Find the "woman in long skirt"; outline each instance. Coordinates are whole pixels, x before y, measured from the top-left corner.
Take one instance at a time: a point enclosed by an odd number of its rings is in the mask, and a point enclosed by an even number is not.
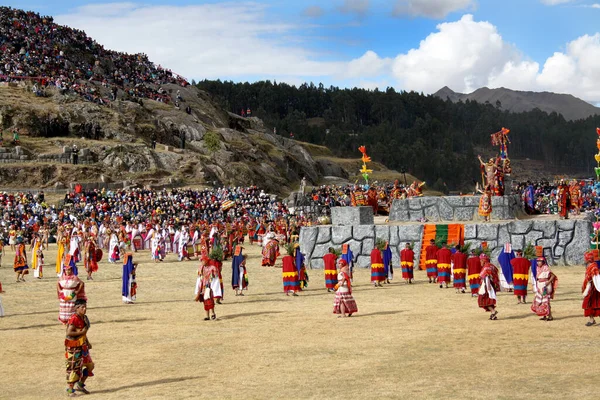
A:
[[[335,314],[342,314],[338,317],[349,317],[358,311],[356,303],[352,295],[352,289],[348,263],[345,260],[340,258],[338,261],[338,267],[340,271],[338,275],[338,280],[333,312]]]
[[[535,297],[531,309],[536,314],[541,317],[540,320],[549,321],[553,320],[550,301],[554,298],[554,294],[557,286],[558,280],[555,274],[550,269],[546,261],[545,257],[538,257],[536,261],[537,263],[537,271],[536,280],[534,284],[534,289]]]
[[[586,270],[584,281],[582,286],[583,298],[582,308],[584,309],[584,316],[589,318],[589,321],[585,325],[589,327],[596,324],[595,317],[600,317],[600,273],[592,252],[585,253],[585,260],[588,264]]]

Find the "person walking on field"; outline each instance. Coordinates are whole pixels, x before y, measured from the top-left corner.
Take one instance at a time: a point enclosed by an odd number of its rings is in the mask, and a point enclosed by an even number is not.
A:
[[[528,259],[522,257],[523,252],[520,249],[515,251],[516,257],[510,261],[513,268],[513,275],[514,295],[516,295],[518,300],[518,304],[526,304],[526,301],[531,263]]]
[[[531,309],[534,313],[541,317],[540,320],[549,321],[553,320],[550,301],[555,298],[554,296],[558,282],[556,275],[551,271],[549,266],[546,261],[545,257],[539,256],[536,261],[537,263],[536,280],[534,284],[534,289],[535,297]]]
[[[66,370],[67,390],[68,397],[75,397],[77,391],[87,394],[91,393],[85,387],[85,383],[88,377],[94,376],[93,372],[94,366],[89,351],[93,348],[87,337],[87,333],[90,327],[90,322],[86,314],[87,308],[87,304],[86,300],[80,299],[75,302],[74,311],[67,323],[65,343]]]
[[[456,290],[456,293],[465,293],[466,285],[467,259],[467,255],[461,252],[460,245],[456,245],[456,252],[452,255],[453,267],[453,285]]]
[[[352,295],[352,286],[349,274],[349,267],[347,262],[343,259],[338,259],[337,265],[340,271],[338,275],[338,283],[336,286],[336,294],[333,312],[335,314],[340,314],[338,318],[347,317],[345,316],[351,317],[354,313],[359,312],[355,301]]]
[[[412,284],[412,280],[414,279],[414,273],[413,269],[414,265],[414,252],[411,247],[411,244],[407,242],[404,249],[400,253],[401,264],[402,272],[402,277],[408,284]]]
[[[450,283],[451,266],[452,252],[447,247],[447,242],[442,242],[442,248],[438,250],[436,255],[437,263],[437,272],[439,287],[444,288],[442,287],[448,288],[448,284]]]
[[[470,255],[467,260],[467,276],[469,281],[469,285],[471,292],[472,297],[477,297],[481,283],[480,273],[482,268],[480,258],[476,254],[474,249],[470,251]]]
[[[430,243],[426,248],[426,262],[425,260],[427,276],[429,279],[429,283],[436,283],[438,275],[437,262],[438,262],[437,257],[437,253],[439,249],[436,245],[434,239],[430,239]]]
[[[485,253],[481,253],[480,260],[482,268],[480,273],[481,285],[478,294],[478,303],[479,307],[490,313],[490,320],[497,320],[497,316],[498,312],[496,308],[496,294],[500,289],[500,283],[498,269],[496,266],[490,263],[490,258]]]
[[[587,264],[584,281],[582,286],[583,300],[582,308],[584,309],[584,316],[589,318],[589,321],[585,325],[589,327],[596,324],[595,317],[600,317],[600,273],[593,252],[587,252],[584,257]]]
[[[336,268],[337,256],[334,251],[334,249],[330,247],[329,249],[329,253],[324,256],[323,257],[324,264],[325,284],[328,292],[333,292],[336,284],[338,283],[337,277],[338,273]]]

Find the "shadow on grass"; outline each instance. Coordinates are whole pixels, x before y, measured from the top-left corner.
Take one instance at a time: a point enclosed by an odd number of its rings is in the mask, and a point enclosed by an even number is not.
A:
[[[24,326],[8,328],[4,328],[0,329],[0,331],[22,330],[31,329],[43,328],[48,327],[60,327],[65,330],[64,325],[57,321],[56,323],[48,324],[41,324],[28,326]],[[93,325],[101,324],[120,323],[125,323],[138,322],[152,320],[151,318],[136,318],[134,319],[108,320],[106,321],[101,320],[97,321],[93,321]]]
[[[238,318],[249,317],[266,315],[273,314],[278,314],[283,312],[281,311],[265,311],[263,312],[244,313],[240,314],[226,315],[222,317],[218,317],[218,320],[229,320]]]
[[[355,318],[371,316],[378,316],[393,315],[398,314],[403,312],[405,311],[400,310],[397,310],[393,311],[382,311],[364,314],[357,314],[352,316],[351,318]]]
[[[184,381],[201,379],[201,376],[197,376],[195,377],[169,378],[161,379],[153,381],[135,383],[130,385],[125,385],[123,386],[95,391],[92,392],[92,394],[113,393],[118,391],[130,389],[151,386],[156,386],[166,384],[184,382]]]

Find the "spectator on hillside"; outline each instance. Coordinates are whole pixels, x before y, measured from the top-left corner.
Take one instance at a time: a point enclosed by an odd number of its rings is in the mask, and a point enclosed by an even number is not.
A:
[[[78,158],[79,150],[76,144],[73,144],[71,151],[72,162],[74,166],[78,164]]]

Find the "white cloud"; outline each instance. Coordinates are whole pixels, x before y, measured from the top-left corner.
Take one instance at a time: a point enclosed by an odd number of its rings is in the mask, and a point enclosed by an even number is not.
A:
[[[422,17],[440,19],[445,18],[449,13],[476,7],[476,0],[397,0],[393,13],[396,16],[408,15],[414,17]]]
[[[107,48],[130,53],[146,53],[152,61],[167,67],[189,79],[236,77],[240,79],[251,76],[261,79],[275,79],[279,81],[297,82],[303,80],[316,80],[320,77],[334,77],[345,79],[360,76],[364,78],[375,77],[380,73],[383,61],[372,51],[353,61],[323,61],[323,54],[306,50],[303,35],[307,27],[278,21],[268,14],[268,5],[249,3],[226,3],[191,6],[153,6],[130,3],[99,4],[79,7],[71,13],[54,17],[56,22],[85,30],[87,34]]]
[[[318,18],[324,15],[324,10],[321,6],[313,5],[315,6],[310,6],[304,9],[303,14],[303,15],[314,18]]]

